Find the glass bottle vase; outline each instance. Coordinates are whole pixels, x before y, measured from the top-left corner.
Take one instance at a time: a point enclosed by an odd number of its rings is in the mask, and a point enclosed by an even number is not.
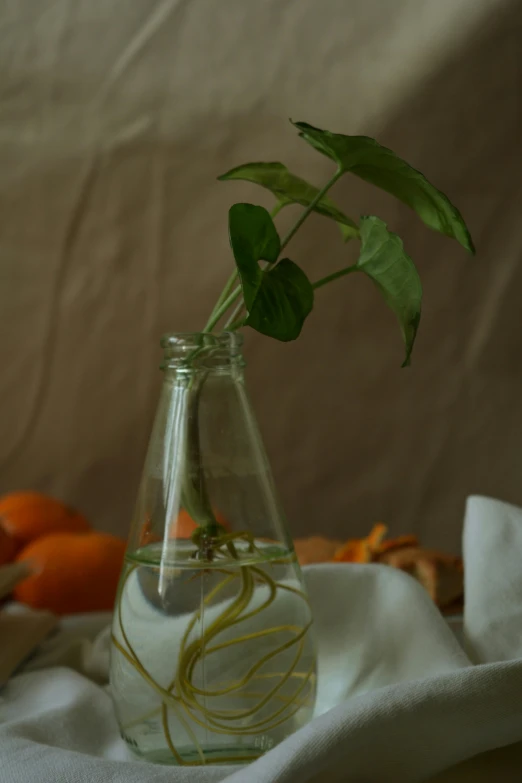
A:
[[[170,335],[163,339],[165,376],[139,492],[114,613],[111,660],[111,691],[123,738],[135,755],[154,762],[183,765],[248,762],[255,759],[310,720],[315,702],[316,658],[309,602],[244,383],[241,337],[237,333]]]

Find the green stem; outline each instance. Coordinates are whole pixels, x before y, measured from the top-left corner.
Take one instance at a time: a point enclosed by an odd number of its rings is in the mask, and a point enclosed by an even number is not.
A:
[[[223,303],[227,298],[232,290],[237,279],[238,275],[237,269],[234,269],[228,280],[215,305],[210,315],[206,325],[203,331],[206,331],[209,324],[217,311]]]
[[[224,326],[224,330],[234,331],[235,329],[234,324],[244,305],[244,301],[240,301],[236,306],[229,317]]]
[[[333,176],[317,194],[315,198],[310,203],[303,212],[284,238],[281,245],[281,251],[285,248],[303,223],[328,191],[337,181],[343,175],[344,171],[339,167]]]
[[[360,268],[356,264],[351,266],[337,271],[319,280],[312,284],[313,289],[316,289],[326,284],[353,272],[359,271]]]
[[[247,319],[247,316],[241,316],[232,322],[229,327],[228,326],[229,331],[235,331],[242,327],[245,323]]]
[[[237,299],[241,292],[241,288],[239,285],[222,303],[217,309],[216,307],[203,330],[204,333],[208,333],[212,331],[215,326],[229,308]]]
[[[184,504],[189,506],[193,517],[202,527],[213,527],[213,512],[207,500],[206,492],[204,487],[192,487],[189,476],[185,476],[184,489]],[[229,278],[215,305],[203,330],[204,333],[210,333],[233,304],[238,300],[242,293],[242,286],[233,287],[239,275],[236,268]],[[339,168],[303,211],[293,226],[286,235],[282,241],[279,255],[320,201],[341,176],[345,173]],[[247,319],[240,314],[245,303],[241,299],[226,322],[225,329],[235,330],[241,327]],[[333,274],[328,277],[318,281],[313,287],[316,288],[343,275],[356,270],[351,268]],[[272,210],[270,217],[274,218],[286,203],[278,201]],[[264,271],[268,272],[276,264],[268,264]],[[194,416],[197,421],[197,396]],[[198,350],[189,358],[190,362],[199,351]],[[196,464],[196,473],[200,474],[200,467]],[[202,502],[198,496],[198,489],[201,494]]]

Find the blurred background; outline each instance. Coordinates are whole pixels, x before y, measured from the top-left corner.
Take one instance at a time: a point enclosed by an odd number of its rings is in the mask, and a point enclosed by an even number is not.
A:
[[[424,544],[459,550],[465,496],[479,492],[522,504],[522,177],[522,2],[495,0],[113,0],[4,0],[0,7],[0,322],[0,491],[38,488],[79,507],[98,528],[126,534],[161,380],[159,338],[163,332],[200,329],[232,268],[227,236],[227,211],[233,201],[252,200],[269,206],[271,198],[253,186],[215,181],[228,168],[252,160],[279,160],[317,185],[327,180],[332,164],[298,139],[287,117],[344,133],[373,135],[422,171],[460,207],[478,248],[473,260],[456,244],[427,230],[407,208],[352,177],[340,181],[331,194],[348,215],[379,214],[400,235],[419,268],[425,291],[423,317],[411,369],[401,370],[402,344],[396,323],[367,279],[348,278],[318,292],[314,311],[297,343],[281,344],[250,331],[246,339],[249,387],[293,534],[363,535],[376,520],[386,521],[393,533],[418,532]],[[342,245],[335,225],[315,215],[294,241],[290,253],[314,280],[339,266],[353,251]],[[284,228],[296,215],[289,208],[277,220]]]

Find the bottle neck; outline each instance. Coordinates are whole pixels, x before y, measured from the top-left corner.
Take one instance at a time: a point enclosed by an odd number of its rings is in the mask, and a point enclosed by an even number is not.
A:
[[[242,353],[243,337],[235,332],[225,332],[216,334],[199,333],[171,334],[165,335],[160,342],[165,353],[161,367],[168,375],[177,374],[190,375],[194,374],[214,372],[221,374],[230,374],[236,376],[241,373],[245,364]]]

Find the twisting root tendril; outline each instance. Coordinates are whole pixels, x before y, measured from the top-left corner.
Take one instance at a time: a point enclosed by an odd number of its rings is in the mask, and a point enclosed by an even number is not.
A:
[[[309,707],[315,680],[315,667],[313,663],[306,672],[296,671],[302,657],[311,620],[303,626],[283,624],[236,636],[222,642],[215,642],[216,637],[266,611],[276,600],[278,591],[290,592],[309,604],[306,595],[295,587],[275,581],[261,569],[251,564],[240,565],[234,542],[239,538],[247,542],[249,552],[256,552],[252,537],[244,533],[224,536],[215,543],[213,571],[223,574],[224,578],[206,595],[199,610],[191,617],[181,641],[175,675],[165,689],[156,681],[140,660],[128,637],[122,617],[122,597],[128,579],[138,566],[133,564],[122,580],[117,597],[117,609],[119,628],[124,645],[112,634],[112,643],[125,659],[133,666],[143,679],[161,697],[161,706],[133,721],[128,727],[134,726],[161,711],[161,722],[166,743],[178,765],[194,765],[205,764],[207,759],[191,725],[196,724],[212,733],[234,736],[248,736],[270,731],[288,720],[303,707]],[[256,661],[243,676],[231,683],[211,689],[194,685],[196,666],[219,651],[280,634],[290,634],[291,638],[279,644]],[[203,629],[198,637],[189,641],[195,626],[201,621],[205,606],[210,606],[219,593],[239,578],[240,588],[236,596],[211,623]],[[200,761],[185,761],[174,744],[169,727],[169,708],[173,712],[198,754]],[[233,694],[254,702],[243,709],[216,709],[209,705],[214,698]],[[263,666],[280,654],[295,649],[294,656],[284,672],[259,673]],[[267,588],[268,595],[259,606],[250,609],[257,585]],[[253,682],[276,679],[274,686],[262,693],[251,688]],[[219,763],[243,762],[257,758],[260,754],[248,756],[219,757]],[[253,723],[250,720],[271,702],[278,704],[270,714]],[[280,693],[284,686],[292,679],[297,680],[297,686],[291,695]],[[223,564],[234,565],[237,571],[215,567],[216,553]]]

